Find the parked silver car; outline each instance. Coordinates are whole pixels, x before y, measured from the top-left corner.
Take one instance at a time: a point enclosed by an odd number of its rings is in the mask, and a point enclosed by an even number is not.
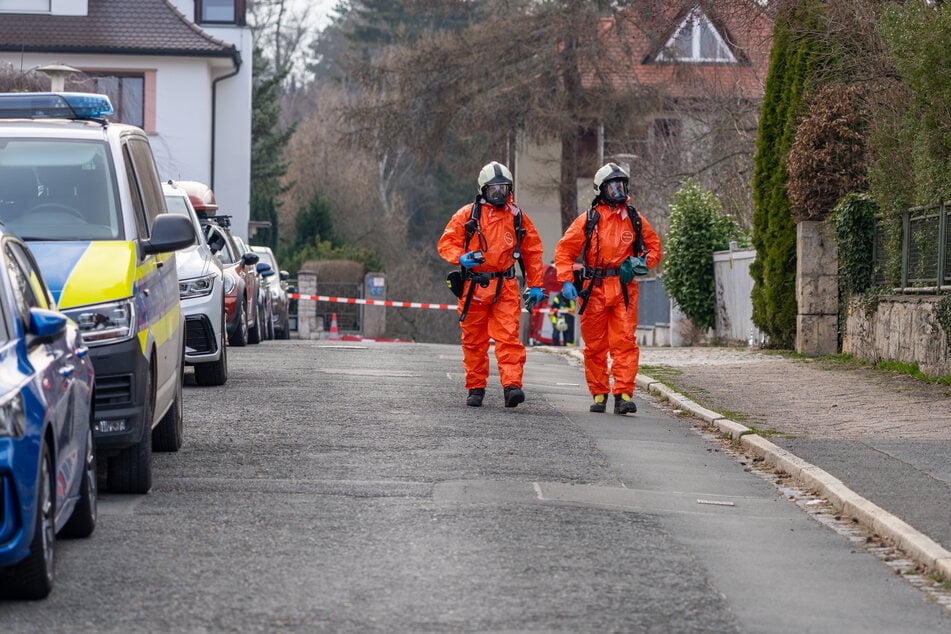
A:
[[[289,277],[288,272],[279,269],[276,258],[270,248],[265,246],[251,246],[252,250],[260,255],[260,261],[269,264],[273,270],[279,272],[275,275],[268,277],[268,288],[271,296],[272,312],[272,329],[276,339],[290,339],[290,331],[288,309],[289,302],[287,281]]]
[[[220,260],[212,253],[187,192],[173,180],[162,184],[169,213],[185,216],[193,223],[198,238],[195,245],[179,252],[176,259],[181,304],[185,319],[185,364],[194,367],[195,381],[198,385],[207,386],[223,385],[227,380],[228,373],[225,318],[223,268]]]

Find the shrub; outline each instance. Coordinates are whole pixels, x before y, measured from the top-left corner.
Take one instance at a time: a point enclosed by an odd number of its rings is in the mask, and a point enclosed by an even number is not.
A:
[[[697,183],[687,180],[675,194],[670,206],[670,229],[666,239],[663,281],[668,292],[675,299],[683,312],[695,325],[707,329],[715,327],[716,307],[716,293],[713,256],[715,251],[728,249],[731,240],[743,238],[732,215],[722,215],[722,205],[714,194],[701,188]]]

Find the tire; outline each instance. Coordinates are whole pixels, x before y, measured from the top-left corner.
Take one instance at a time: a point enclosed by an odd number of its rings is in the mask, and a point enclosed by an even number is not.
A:
[[[255,319],[255,327],[248,327],[248,344],[258,344],[261,342],[263,333],[260,307],[255,299],[254,303]]]
[[[229,337],[229,345],[240,347],[244,347],[247,343],[249,335],[245,305],[244,301],[239,301],[237,308],[239,312],[238,326],[234,335]]]
[[[275,332],[273,320],[273,315],[270,309],[267,312],[267,318],[266,322],[267,326],[267,340],[275,340]]]
[[[98,499],[96,458],[92,428],[90,427],[87,433],[87,444],[84,469],[80,489],[80,497],[68,521],[60,532],[60,536],[67,538],[82,538],[89,537],[95,529],[97,517],[97,503]]]
[[[290,340],[290,335],[289,318],[285,316],[285,320],[282,329],[280,329],[278,338],[282,340]]]
[[[162,452],[177,452],[183,444],[183,383],[181,377],[177,382],[175,395],[172,405],[155,428],[151,431],[153,451]]]
[[[143,436],[137,444],[124,448],[119,453],[108,460],[107,473],[107,487],[109,491],[116,493],[145,494],[151,489],[151,467],[152,445],[151,421],[154,408],[155,392],[150,372],[145,383],[149,390],[149,396],[146,401],[143,413]]]
[[[219,343],[221,353],[219,358],[216,362],[198,364],[194,366],[194,375],[196,384],[200,386],[217,386],[225,384],[228,378],[227,345],[225,344],[224,335],[226,328],[224,321],[224,312],[222,309],[222,339]]]
[[[16,598],[38,600],[47,597],[52,590],[55,564],[54,493],[54,484],[52,458],[48,444],[44,438],[41,450],[40,474],[37,492],[37,509],[33,540],[31,542],[29,555],[16,566],[14,575],[18,580],[18,587],[13,591]]]

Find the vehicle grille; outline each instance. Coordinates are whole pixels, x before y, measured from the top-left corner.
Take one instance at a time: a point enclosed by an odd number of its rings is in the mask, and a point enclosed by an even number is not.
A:
[[[99,376],[95,376],[95,408],[122,406],[131,404],[133,399],[133,377],[130,373],[125,375]]]
[[[209,354],[215,352],[217,348],[213,329],[209,319],[204,315],[186,316],[186,330],[185,334],[186,346],[186,352],[189,354]]]

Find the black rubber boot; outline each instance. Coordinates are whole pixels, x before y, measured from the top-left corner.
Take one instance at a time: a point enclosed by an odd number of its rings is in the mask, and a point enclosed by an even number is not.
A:
[[[481,407],[485,393],[485,389],[481,388],[473,388],[468,391],[468,396],[466,402],[467,406],[476,407]]]
[[[523,391],[518,387],[512,386],[504,387],[504,393],[505,407],[510,408],[515,407],[520,403],[524,402],[525,398]]]
[[[590,406],[589,411],[595,413],[604,413],[606,410],[607,394],[599,394],[594,396],[594,403]]]
[[[630,413],[635,413],[637,409],[636,405],[631,396],[626,394],[619,394],[615,396],[614,414],[624,415]]]

